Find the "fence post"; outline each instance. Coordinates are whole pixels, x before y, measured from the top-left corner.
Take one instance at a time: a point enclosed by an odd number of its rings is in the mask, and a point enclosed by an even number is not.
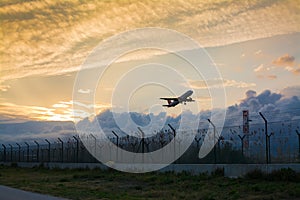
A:
[[[10,160],[12,163],[13,159],[12,161],[13,155],[12,157],[13,152],[12,154],[13,150],[13,148],[11,144],[9,144],[10,148]]]
[[[21,160],[20,157],[21,147],[19,143],[16,143],[18,147],[18,162],[22,161]]]
[[[142,135],[142,140],[141,138],[140,144],[142,147],[142,151],[143,155],[142,156],[142,161],[144,165],[144,152],[145,140],[145,136],[143,130],[139,127],[137,127],[139,131],[140,131]]]
[[[33,142],[37,145],[37,153],[36,154],[37,158],[37,162],[39,162],[39,143],[36,141]]]
[[[61,158],[61,162],[62,162],[65,160],[63,159],[64,155],[64,143],[59,137],[58,139],[61,143],[61,153],[62,157]]]
[[[196,141],[197,145],[197,150],[199,147],[199,142],[201,141],[201,137],[197,138],[196,136],[194,139]]]
[[[2,145],[4,150],[4,159],[3,157],[5,163],[6,161],[6,147],[3,143]]]
[[[29,162],[29,147],[30,147],[28,143],[26,142],[24,142],[27,147],[27,162]]]
[[[112,133],[116,136],[117,140],[117,147],[119,147],[119,137],[113,130]],[[118,162],[118,149],[120,148],[117,148],[117,152],[116,159]]]
[[[244,141],[243,141],[246,135],[241,136],[239,135],[237,136],[240,138],[241,142],[241,147],[242,157],[244,154]]]
[[[89,135],[94,139],[94,156],[96,156],[96,146],[97,142],[96,141],[96,137],[92,134]]]
[[[76,161],[78,164],[79,160],[79,141],[77,137],[73,136],[73,137],[76,141]]]
[[[296,132],[298,136],[298,156],[300,160],[300,134],[298,130],[296,130]]]
[[[217,143],[215,141],[216,137],[215,139],[216,131],[216,127],[215,126],[210,119],[207,119],[209,123],[213,126],[214,136],[213,134],[214,140],[214,148],[213,146],[214,150],[214,161],[215,165],[217,161],[216,156],[216,149],[215,144]]]
[[[48,144],[48,162],[50,162],[50,152],[51,148],[49,147],[51,147],[51,143],[46,139],[45,140]]]
[[[176,138],[175,140],[176,134],[176,129],[174,128],[169,124],[168,125],[173,132],[174,140],[174,151],[173,149],[174,153],[174,164],[176,161]]]
[[[266,163],[269,164],[269,160],[268,145],[268,129],[267,131],[268,127],[267,123],[268,123],[266,118],[265,118],[261,112],[259,112],[260,116],[263,118],[265,125],[265,133],[266,147]]]

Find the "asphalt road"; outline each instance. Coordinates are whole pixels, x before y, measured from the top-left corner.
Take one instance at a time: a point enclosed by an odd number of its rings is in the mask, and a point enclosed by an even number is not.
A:
[[[46,195],[30,192],[25,191],[9,187],[0,185],[0,200],[66,200],[66,199],[55,197],[51,197],[53,196]]]

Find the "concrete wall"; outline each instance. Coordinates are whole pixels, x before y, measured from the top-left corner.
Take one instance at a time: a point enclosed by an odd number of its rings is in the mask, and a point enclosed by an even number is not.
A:
[[[256,169],[260,170],[266,173],[270,173],[275,170],[279,170],[285,168],[290,168],[296,172],[300,172],[300,163],[298,164],[240,164],[172,164],[158,171],[161,172],[174,172],[178,173],[183,172],[189,172],[196,175],[202,173],[206,173],[210,174],[217,169],[224,169],[224,175],[227,177],[241,177],[250,172]],[[73,169],[80,168],[94,169],[96,168],[105,169],[109,169],[106,165],[99,163],[43,163],[43,166],[49,168]],[[40,166],[40,163],[36,163],[32,162],[31,163],[25,162],[20,162],[16,164],[20,167],[26,167],[30,168]],[[11,162],[0,162],[0,164],[5,165],[11,165]]]

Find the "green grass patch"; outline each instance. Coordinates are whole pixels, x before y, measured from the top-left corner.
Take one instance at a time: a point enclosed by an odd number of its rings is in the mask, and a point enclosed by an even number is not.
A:
[[[246,178],[231,179],[222,176],[222,170],[218,170],[211,176],[207,174],[193,175],[189,173],[155,173],[135,174],[125,173],[113,170],[104,170],[96,169],[92,170],[82,169],[65,169],[25,168],[0,166],[0,184],[31,191],[63,197],[71,199],[217,199],[296,199],[300,197],[300,184],[298,180],[299,174],[289,170],[277,171],[269,175],[256,171],[248,174]],[[277,176],[277,178],[269,178],[272,176]]]

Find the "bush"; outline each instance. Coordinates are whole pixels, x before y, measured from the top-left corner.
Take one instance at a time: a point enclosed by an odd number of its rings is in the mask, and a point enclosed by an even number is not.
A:
[[[15,167],[14,168],[18,167],[18,164],[14,162],[12,164],[11,162],[11,167]]]
[[[224,176],[224,168],[216,168],[218,169],[214,169],[216,170],[212,172],[212,176],[220,177]]]
[[[291,181],[295,182],[299,181],[299,174],[298,174],[293,170],[289,168],[281,168],[283,169],[273,171],[267,176],[267,180],[274,181]]]
[[[245,176],[245,178],[254,179],[264,179],[265,175],[266,174],[259,169],[255,169],[255,170],[248,172]]]
[[[275,170],[268,174],[265,173],[258,169],[252,170],[254,171],[248,172],[245,176],[245,178],[253,179],[257,179],[271,181],[286,181],[299,182],[300,180],[300,174],[289,168],[283,168],[279,170]]]

